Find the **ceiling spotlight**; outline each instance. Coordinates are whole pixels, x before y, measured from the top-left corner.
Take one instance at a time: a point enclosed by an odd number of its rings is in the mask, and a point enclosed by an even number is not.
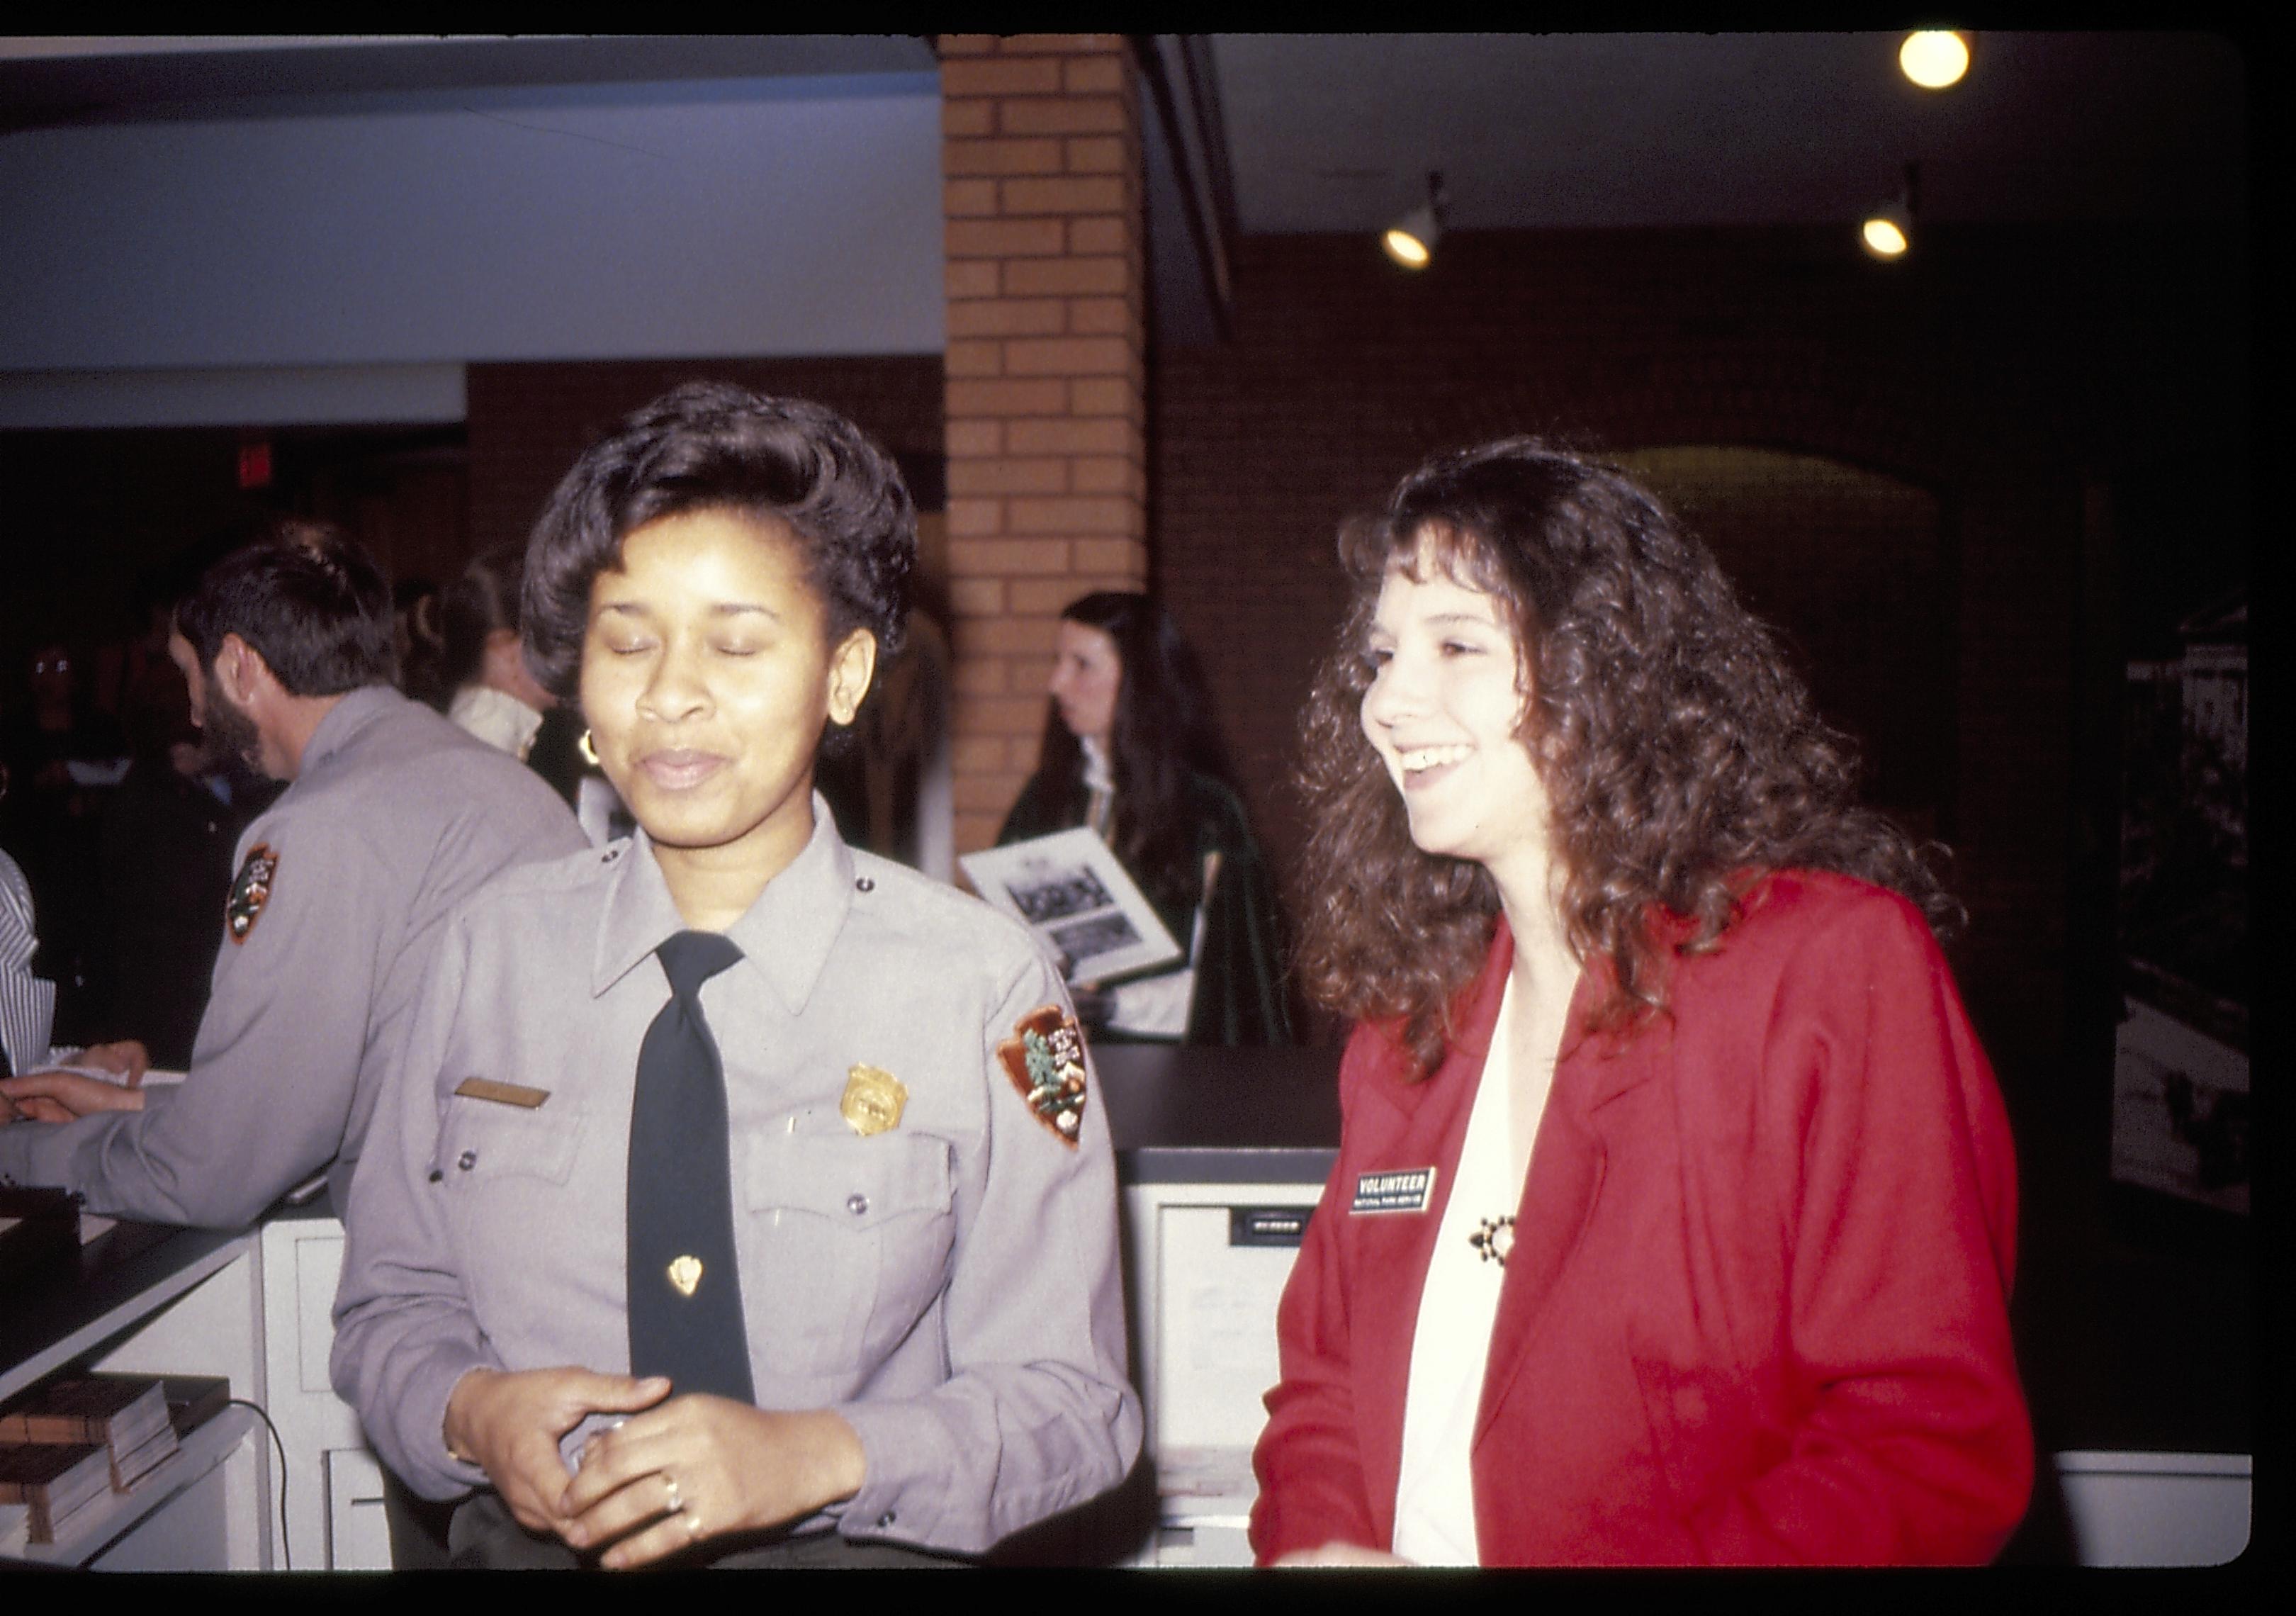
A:
[[[1957,83],[1966,73],[1970,61],[1969,44],[1960,33],[1951,30],[1926,30],[1909,33],[1901,45],[1898,58],[1902,71],[1914,84],[1928,89],[1941,89]]]
[[[1876,258],[1890,259],[1903,256],[1910,246],[1910,221],[1906,218],[1902,208],[1893,202],[1875,209],[1861,225],[1861,239],[1866,251]]]
[[[1447,194],[1443,189],[1440,173],[1431,171],[1428,176],[1428,198],[1425,203],[1414,209],[1382,234],[1382,247],[1393,262],[1413,271],[1425,267],[1439,238],[1447,205]]]
[[[1903,189],[1897,197],[1871,210],[1860,225],[1861,244],[1870,256],[1884,261],[1898,259],[1909,251],[1917,207],[1918,163],[1906,164]]]

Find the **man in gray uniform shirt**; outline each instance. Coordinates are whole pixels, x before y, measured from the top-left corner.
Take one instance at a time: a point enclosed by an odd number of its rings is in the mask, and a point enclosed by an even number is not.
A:
[[[273,536],[223,557],[179,608],[169,650],[189,681],[195,722],[290,790],[242,835],[221,947],[185,1082],[140,1088],[53,1071],[0,1083],[0,1182],[69,1187],[96,1214],[202,1226],[240,1226],[322,1169],[340,1210],[377,1094],[398,1051],[442,920],[460,900],[505,868],[586,845],[567,807],[535,774],[390,688],[394,660],[390,587],[375,563],[348,537],[317,523],[285,523]]]

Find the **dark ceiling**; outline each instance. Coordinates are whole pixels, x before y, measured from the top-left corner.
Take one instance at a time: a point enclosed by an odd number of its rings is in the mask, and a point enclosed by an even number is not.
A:
[[[1897,32],[1693,34],[1234,34],[1197,37],[1227,147],[1236,226],[1246,234],[1374,229],[1423,197],[1429,169],[1444,173],[1454,226],[1467,228],[1810,223],[1849,218],[1897,188],[1906,162],[1920,163],[1923,213],[1939,221],[2237,219],[2246,209],[2247,75],[2240,46],[2224,37],[2188,32],[1988,32],[1975,35],[1973,68],[1960,86],[1919,91],[1896,70]],[[0,127],[110,118],[254,112],[265,103],[471,87],[757,77],[932,72],[932,49],[918,36],[338,37],[0,39]]]

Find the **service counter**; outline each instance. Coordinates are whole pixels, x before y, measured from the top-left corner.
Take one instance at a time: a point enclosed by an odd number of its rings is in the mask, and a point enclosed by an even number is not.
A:
[[[0,1300],[0,1403],[69,1366],[135,1373],[226,1377],[234,1396],[260,1403],[264,1391],[258,1233],[170,1229],[137,1224],[92,1225],[100,1231],[80,1246],[76,1265],[13,1280]],[[29,1543],[21,1509],[9,1510],[0,1534],[0,1563],[178,1570],[266,1569],[275,1562],[269,1517],[273,1468],[259,1415],[234,1402],[184,1438],[179,1450],[134,1485],[84,1513],[51,1546]]]
[[[267,1412],[278,1448],[252,1408],[234,1406],[96,1522],[50,1548],[0,1538],[0,1558],[62,1564],[176,1569],[382,1569],[390,1564],[379,1468],[327,1378],[330,1314],[342,1254],[342,1228],[324,1197],[233,1234],[114,1224],[82,1246],[77,1267],[0,1294],[0,1401],[67,1366],[228,1376],[234,1395]],[[1332,1053],[1191,1051],[1130,1045],[1095,1052],[1123,1189],[1139,1381],[1149,1399],[1152,1440],[1169,1447],[1201,1489],[1208,1454],[1215,1487],[1231,1481],[1257,1428],[1259,1395],[1273,1379],[1272,1308],[1305,1208],[1312,1205],[1338,1142]],[[1162,1532],[1165,1558],[1185,1561],[1190,1519]],[[1231,1498],[1206,1531],[1241,1541],[1238,1507]],[[1228,1238],[1232,1210],[1274,1209],[1234,1243]]]
[[[234,1394],[264,1408],[278,1435],[283,1467],[258,1414],[235,1405],[208,1423],[176,1457],[52,1550],[0,1538],[0,1558],[118,1569],[381,1569],[390,1564],[378,1465],[327,1380],[331,1305],[341,1259],[342,1229],[323,1199],[233,1234],[115,1225],[82,1247],[77,1269],[0,1292],[0,1401],[65,1366],[230,1377]],[[1144,1566],[1245,1564],[1244,1527],[1253,1491],[1248,1456],[1263,1417],[1260,1397],[1277,1377],[1273,1314],[1305,1223],[1334,1161],[1339,1136],[1335,1050],[1226,1051],[1140,1045],[1095,1050],[1100,1095],[1116,1145],[1135,1369],[1146,1415],[1146,1459],[1131,1503],[1096,1539],[1093,1558]],[[2082,1454],[2055,1456],[2080,1559],[2089,1563],[2206,1563],[2239,1551],[2249,1528],[2247,1456]]]

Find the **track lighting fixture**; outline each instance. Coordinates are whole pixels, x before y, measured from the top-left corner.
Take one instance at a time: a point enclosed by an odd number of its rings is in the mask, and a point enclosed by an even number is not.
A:
[[[1439,172],[1431,171],[1428,176],[1428,194],[1426,203],[1414,209],[1384,232],[1382,238],[1382,250],[1396,264],[1413,271],[1425,267],[1439,238],[1448,200]]]
[[[1906,256],[1912,244],[1918,195],[1918,163],[1906,164],[1904,185],[1898,196],[1870,211],[1860,226],[1861,244],[1870,256],[1888,262]]]

